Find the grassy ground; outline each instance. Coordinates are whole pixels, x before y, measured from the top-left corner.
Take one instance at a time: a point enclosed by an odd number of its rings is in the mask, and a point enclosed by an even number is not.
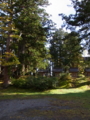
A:
[[[59,120],[76,120],[89,120],[90,118],[90,113],[89,115],[90,109],[90,87],[87,85],[81,86],[80,84],[80,87],[76,88],[64,89],[66,88],[58,89],[49,90],[41,92],[32,91],[29,89],[18,89],[11,86],[9,88],[5,89],[0,89],[0,99],[1,101],[7,99],[29,99],[36,98],[34,99],[41,98],[51,98],[50,104],[51,104],[51,107],[49,108],[46,107],[45,110],[42,111],[42,109],[34,108],[36,109],[27,109],[23,110],[21,115],[21,117],[19,112],[19,115],[22,119],[22,113],[25,116],[32,117],[32,118],[36,116],[37,118],[39,117],[43,117],[47,116],[48,119]],[[15,119],[19,116],[18,115],[14,115]],[[52,98],[55,98],[54,101]],[[12,120],[11,117],[10,119]]]
[[[29,89],[22,89],[16,88],[12,86],[10,86],[6,89],[4,89],[1,87],[0,88],[0,99],[15,99],[20,98],[18,99],[23,98],[21,99],[26,98],[38,97],[47,96],[54,96],[52,97],[56,96],[61,98],[61,97],[76,99],[74,98],[79,97],[80,99],[84,98],[88,98],[89,100],[90,96],[90,92],[88,92],[90,89],[90,85],[88,85],[88,81],[89,83],[90,81],[84,80],[84,81],[82,80],[78,80],[81,81],[78,85],[78,87],[76,88],[70,88],[64,89],[66,88],[62,87],[59,89],[48,90],[46,91],[41,92],[33,91]],[[2,83],[2,81],[0,81],[0,87],[1,85]]]
[[[0,99],[13,99],[22,98],[26,98],[37,97],[38,95],[38,97],[42,96],[40,97],[45,96],[54,96],[63,97],[63,98],[67,96],[67,98],[73,98],[73,99],[77,97],[81,98],[82,100],[82,97],[85,97],[89,99],[90,97],[90,91],[89,93],[90,88],[87,86],[82,87],[78,88],[73,88],[67,89],[63,88],[65,89],[57,89],[49,90],[41,92],[32,91],[29,89],[21,89],[15,88],[11,86],[9,88],[5,89],[1,88],[0,91]]]

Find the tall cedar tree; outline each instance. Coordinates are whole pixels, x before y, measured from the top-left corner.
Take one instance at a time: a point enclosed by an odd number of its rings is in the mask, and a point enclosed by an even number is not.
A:
[[[19,67],[21,66],[22,72],[23,73],[24,73],[26,69],[32,69],[38,67],[45,67],[47,64],[45,58],[46,60],[49,56],[47,49],[45,48],[45,44],[47,41],[47,39],[46,39],[52,23],[51,22],[48,18],[49,18],[48,14],[44,11],[43,6],[47,6],[48,5],[48,1],[46,0],[25,0],[27,1],[21,0],[1,0],[0,5],[0,13],[2,13],[5,15],[2,17],[0,17],[2,26],[2,32],[0,33],[5,39],[6,52],[10,53],[10,52],[14,51],[18,58],[21,63]],[[4,78],[5,83],[4,86],[7,86],[9,81],[8,66],[5,66],[4,73],[5,73]],[[6,62],[8,61],[6,58]]]
[[[51,41],[50,51],[52,58],[53,63],[54,61],[54,67],[58,67],[58,68],[67,66],[72,67],[78,67],[78,64],[79,66],[82,58],[81,55],[81,51],[82,49],[79,42],[78,36],[75,32],[67,33],[62,30],[64,29],[60,29],[56,31]]]
[[[63,44],[64,41],[62,40],[66,37],[65,36],[67,33],[62,30],[64,29],[59,29],[58,31],[57,29],[53,35],[52,39],[50,41],[51,44],[50,49],[50,53],[52,58],[52,62],[54,62],[54,67],[59,67],[63,66],[63,61],[62,63],[63,59],[64,55],[63,56],[64,52],[65,49],[63,49],[64,45],[63,47],[64,43]]]
[[[75,32],[70,32],[72,33],[68,33],[65,37],[64,42],[64,48],[66,49],[64,54],[66,59],[63,61],[67,61],[63,63],[67,63],[65,64],[68,65],[70,67],[77,67],[81,66],[82,61],[83,61],[82,57],[81,53],[82,55],[82,48],[79,41],[79,37],[77,33]]]
[[[15,28],[14,20],[13,22],[14,14],[14,9],[13,4],[14,4],[13,0],[1,0],[0,3],[0,16],[1,14],[0,19],[0,25],[1,23],[0,31],[0,35],[4,38],[3,41],[4,39],[4,44],[6,48],[6,52],[3,58],[4,58],[4,61],[2,58],[2,62],[1,63],[4,69],[3,68],[4,82],[4,87],[7,87],[10,79],[10,76],[8,70],[9,72],[9,66],[11,65],[15,65],[16,63],[15,61],[16,57],[13,53],[12,55],[12,50],[10,48],[11,43],[12,45],[13,39],[14,38],[19,38],[19,35],[15,35],[14,33],[18,30]],[[12,61],[11,63],[10,65],[10,61]],[[2,15],[3,13],[3,17]],[[14,60],[11,60],[12,59]]]
[[[16,50],[15,48],[16,53],[18,56],[21,64],[18,66],[19,70],[21,69],[22,74],[26,74],[24,73],[27,72],[36,68],[42,68],[46,66],[47,64],[44,59],[47,59],[49,56],[48,51],[45,47],[45,43],[47,42],[48,29],[49,31],[51,26],[50,27],[51,22],[48,22],[51,20],[48,20],[49,16],[45,11],[44,9],[39,6],[43,6],[48,5],[48,2],[44,0],[38,0],[37,2],[34,0],[29,1],[24,2],[18,1],[16,4],[19,6],[16,9],[17,12],[18,10],[19,12],[20,8],[23,8],[20,13],[20,16],[16,15],[18,16],[16,20],[15,18],[15,24],[17,28],[18,28],[21,33],[21,40],[16,43],[12,44],[12,46],[16,45]],[[21,5],[22,7],[20,7]]]

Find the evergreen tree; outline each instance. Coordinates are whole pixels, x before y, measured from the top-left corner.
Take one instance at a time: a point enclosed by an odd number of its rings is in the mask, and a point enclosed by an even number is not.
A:
[[[1,14],[0,19],[0,25],[1,25],[0,30],[0,34],[4,39],[3,38],[4,42],[3,42],[6,48],[6,52],[4,57],[4,61],[5,61],[3,65],[3,60],[2,58],[1,65],[4,66],[4,71],[3,69],[4,73],[3,71],[4,77],[4,87],[7,87],[8,85],[8,81],[9,83],[10,77],[8,72],[9,70],[9,66],[13,64],[14,66],[16,63],[14,58],[12,61],[12,63],[10,64],[8,64],[10,59],[13,56],[13,59],[14,57],[15,56],[11,55],[12,54],[12,50],[10,48],[11,43],[12,45],[13,39],[14,38],[19,38],[19,35],[15,35],[14,33],[18,30],[15,28],[14,20],[13,22],[14,14],[14,9],[13,4],[15,3],[11,0],[1,0],[0,3],[0,16]],[[2,57],[3,59],[3,56]]]
[[[50,51],[52,59],[52,60],[54,63],[54,67],[62,67],[63,65],[64,51],[65,53],[64,49],[65,51],[64,46],[64,39],[67,33],[63,31],[65,30],[61,29],[58,29],[60,30],[56,30],[51,40],[50,39],[51,46],[50,47]]]
[[[47,14],[43,8],[39,7],[40,6],[47,5],[48,3],[48,2],[43,0],[35,2],[35,0],[31,0],[24,3],[24,5],[23,2],[18,3],[19,7],[20,6],[23,4],[23,9],[20,13],[20,16],[17,17],[17,19],[15,19],[15,24],[17,28],[18,28],[21,33],[21,35],[22,39],[18,42],[17,41],[16,53],[18,56],[21,63],[19,66],[22,70],[23,75],[28,70],[33,70],[33,69],[38,67],[38,68],[42,67],[42,68],[46,66],[47,64],[45,63],[44,65],[44,59],[45,59],[49,56],[48,51],[45,47],[45,43],[47,42],[48,30],[50,30],[49,24],[52,22],[49,23],[47,22],[51,20],[48,20],[49,15]],[[22,25],[23,23],[23,27]],[[16,43],[15,44],[16,46]]]
[[[72,33],[68,33],[68,35],[66,35],[64,42],[65,46],[64,44],[66,51],[65,49],[65,53],[64,53],[66,56],[67,65],[69,65],[71,67],[79,67],[83,59],[82,60],[82,56],[81,53],[82,55],[82,50],[83,50],[81,46],[79,41],[79,37],[77,33],[75,32],[70,32]]]
[[[52,58],[53,63],[54,61],[54,66],[56,67],[60,67],[58,68],[67,66],[72,67],[77,67],[81,64],[82,58],[81,54],[82,50],[82,48],[79,42],[79,38],[77,33],[73,32],[69,33],[64,32],[62,29],[60,29],[56,31],[51,41],[50,51]]]
[[[0,33],[3,37],[4,39],[3,38],[4,43],[1,44],[6,47],[6,51],[4,58],[4,62],[8,63],[9,61],[8,55],[10,54],[11,57],[10,60],[12,57],[11,53],[12,55],[12,53],[16,55],[18,58],[17,60],[16,59],[16,57],[12,59],[15,59],[17,62],[19,58],[21,64],[16,67],[24,74],[27,70],[32,70],[35,68],[45,68],[47,65],[46,59],[50,56],[48,51],[45,46],[45,43],[46,45],[48,35],[50,35],[49,33],[51,26],[52,23],[51,22],[49,19],[49,15],[47,14],[43,8],[43,6],[47,6],[48,5],[48,1],[46,0],[25,0],[27,1],[21,0],[1,0],[0,3],[0,11],[1,15],[3,13],[4,15],[0,17],[1,30]],[[8,73],[8,71],[10,64],[8,65],[4,64],[1,65],[4,65],[4,86],[7,86],[10,78],[9,79],[10,75]],[[16,64],[16,62],[13,64],[13,65],[17,65]],[[5,58],[5,55],[6,56],[8,57]],[[18,62],[17,63],[18,64],[19,62]],[[11,64],[12,65],[12,62]]]
[[[71,14],[68,16],[67,16],[63,14],[59,14],[61,15],[63,20],[64,20],[64,22],[63,26],[67,26],[65,27],[68,28],[74,31],[77,30],[77,34],[78,32],[80,36],[79,36],[82,41],[82,39],[86,40],[86,44],[89,44],[90,40],[90,30],[89,32],[90,26],[90,21],[89,23],[90,19],[90,1],[88,0],[80,0],[82,1],[76,0],[70,0],[72,1],[72,5],[75,11],[75,14]],[[90,47],[89,45],[86,47]]]

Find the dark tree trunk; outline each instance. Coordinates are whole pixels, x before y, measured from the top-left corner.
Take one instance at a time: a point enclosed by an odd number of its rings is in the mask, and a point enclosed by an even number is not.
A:
[[[3,72],[4,72],[3,75],[4,75],[3,78],[4,82],[3,83],[3,87],[6,88],[9,86],[10,78],[10,77],[8,73],[8,66],[5,66]]]
[[[13,0],[8,0],[7,3],[10,5],[10,9],[12,12],[8,11],[7,10],[7,15],[10,19],[10,20],[7,24],[8,29],[9,27],[8,33],[6,33],[8,36],[6,40],[6,46],[5,44],[6,48],[6,51],[4,51],[10,53],[11,51],[10,46],[12,42],[13,39],[12,39],[11,35],[13,35],[12,27],[13,29],[12,25],[13,23],[13,9],[12,4],[13,6]],[[9,72],[9,66],[4,66],[3,75],[3,87],[5,87],[5,88],[9,86],[10,77]],[[8,57],[5,58],[6,61],[4,62],[8,63]],[[5,3],[6,3],[6,2],[5,2]]]
[[[10,78],[9,73],[9,66],[4,66],[3,77],[4,82],[3,83],[3,87],[5,87],[5,88],[9,86],[9,82]],[[12,35],[11,31],[10,33],[9,31],[8,36],[6,43],[6,52],[10,53],[10,41],[12,41],[12,38],[9,36]],[[8,62],[8,58],[4,58],[6,59],[6,62]],[[10,22],[10,24],[11,24],[11,23]]]

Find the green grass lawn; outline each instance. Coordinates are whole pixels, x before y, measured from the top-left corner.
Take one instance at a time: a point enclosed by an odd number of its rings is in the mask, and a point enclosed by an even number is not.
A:
[[[80,99],[85,98],[90,99],[90,86],[88,85],[87,84],[85,80],[84,82],[80,83],[79,87],[75,88],[66,88],[68,89],[64,88],[61,88],[49,90],[43,91],[44,92],[33,91],[29,89],[22,89],[16,88],[12,86],[10,86],[6,89],[4,89],[0,87],[0,100],[5,99],[21,99],[32,98],[43,97],[48,96],[60,98],[69,99],[78,99],[76,98]],[[2,83],[1,81],[0,84]]]
[[[82,100],[82,97],[88,98],[89,100],[90,96],[90,91],[89,93],[90,89],[89,87],[86,87],[88,86],[81,88],[83,87],[77,88],[63,89],[54,89],[41,92],[33,91],[29,89],[21,89],[15,88],[11,86],[6,89],[0,89],[0,99],[10,99],[25,98],[39,97],[46,96],[50,96],[64,98],[64,97],[67,98],[65,97],[70,98],[74,98],[72,99],[77,98],[81,98]]]
[[[47,111],[43,111],[43,114],[41,110],[32,110],[24,111],[24,113],[22,114],[30,115],[31,112],[35,113],[34,114],[34,116],[40,115],[45,116],[43,115],[51,117],[53,119],[56,115],[58,120],[61,116],[61,115],[70,118],[70,120],[77,116],[77,117],[81,117],[82,119],[83,120],[89,120],[90,116],[90,87],[87,85],[83,85],[85,86],[81,86],[77,88],[72,88],[68,89],[62,88],[58,89],[54,89],[41,92],[33,91],[29,89],[19,89],[12,86],[11,86],[6,89],[0,89],[0,100],[11,99],[31,99],[35,98],[33,99],[42,98],[55,98],[55,100],[53,100],[51,99],[50,103],[52,107],[57,106],[59,106],[66,107],[66,109],[59,109],[61,110],[57,109],[56,111],[49,110]],[[67,108],[68,107],[72,108],[71,109],[67,109]]]

